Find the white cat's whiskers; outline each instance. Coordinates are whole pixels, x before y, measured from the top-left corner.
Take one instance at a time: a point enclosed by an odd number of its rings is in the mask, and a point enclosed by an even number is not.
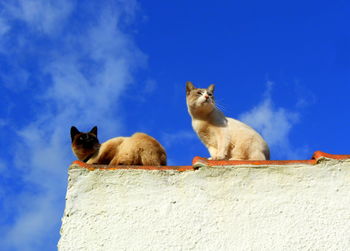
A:
[[[227,110],[225,106],[220,103],[222,102],[217,103],[219,102],[215,101],[215,107],[219,110],[223,112],[227,112]]]

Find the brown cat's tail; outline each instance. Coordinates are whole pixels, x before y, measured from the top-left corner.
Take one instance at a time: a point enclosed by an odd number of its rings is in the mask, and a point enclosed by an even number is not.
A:
[[[142,165],[147,166],[165,166],[167,163],[167,159],[165,151],[161,151],[153,152],[155,151],[151,151],[149,152],[143,152],[141,155],[141,159]]]
[[[160,159],[160,165],[165,166],[167,165],[167,157],[165,152],[163,152],[162,154],[161,152]]]

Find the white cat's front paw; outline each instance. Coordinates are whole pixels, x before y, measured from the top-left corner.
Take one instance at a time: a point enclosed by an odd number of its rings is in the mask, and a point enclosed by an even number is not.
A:
[[[208,157],[210,158],[206,158],[209,160],[213,160],[212,157]]]

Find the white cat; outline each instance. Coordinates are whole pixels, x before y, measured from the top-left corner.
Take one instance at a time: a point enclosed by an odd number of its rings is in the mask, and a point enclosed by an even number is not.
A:
[[[225,117],[223,113],[216,107],[213,94],[215,85],[210,85],[207,89],[199,88],[195,88],[191,82],[186,82],[186,98],[188,110],[192,118],[192,125],[194,130],[207,148],[213,160],[268,160],[270,157],[269,147],[260,134],[249,126],[240,121],[231,118]]]

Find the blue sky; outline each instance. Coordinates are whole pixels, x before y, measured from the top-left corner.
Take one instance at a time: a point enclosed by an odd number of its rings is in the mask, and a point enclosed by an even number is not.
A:
[[[159,140],[166,147],[169,165],[189,165],[194,156],[208,156],[207,151],[193,132],[185,101],[185,82],[189,80],[201,88],[216,84],[216,100],[226,115],[243,120],[263,134],[270,146],[272,159],[309,159],[314,151],[320,150],[335,154],[349,154],[350,135],[349,130],[350,52],[350,3],[344,0],[322,1],[151,1],[122,0],[118,1],[19,0],[0,2],[0,139],[0,229],[2,250],[56,250],[67,182],[67,168],[75,158],[71,152],[69,130],[73,124],[85,132],[95,125],[99,126],[99,136],[102,141],[115,136],[127,136],[137,131],[146,132]]]

